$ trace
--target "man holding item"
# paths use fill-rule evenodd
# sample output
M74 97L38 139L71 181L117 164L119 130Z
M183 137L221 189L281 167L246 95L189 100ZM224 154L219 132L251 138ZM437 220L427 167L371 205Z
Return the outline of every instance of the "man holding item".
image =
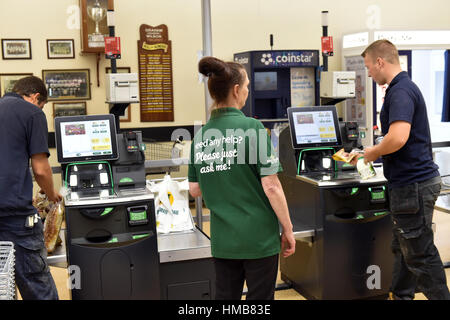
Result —
M395 46L387 40L377 40L366 48L362 54L369 75L379 85L389 84L380 115L382 133L384 137L380 144L364 148L364 159L366 163L382 157L384 174L388 182L390 206L393 223L393 237L392 248L395 258L391 291L393 299L414 299L416 286L428 299L450 300L450 295L442 262L438 251L434 244L432 225L434 204L440 192L441 182L437 164L433 163L430 131L424 99L418 87L412 82L407 73L401 70L398 52Z
M54 189L51 168L48 161L49 152L47 143L48 131L45 115L42 110L47 100L47 90L42 80L33 76L19 79L13 88L13 92L5 94L0 100L0 144L4 152L0 158L0 241L10 241L14 243L15 255L15 281L23 299L58 299L57 290L46 261L46 249L44 245L43 225L32 202L32 193L33 185L29 165L30 161L36 182L47 195L50 201L58 202L62 200L62 196Z

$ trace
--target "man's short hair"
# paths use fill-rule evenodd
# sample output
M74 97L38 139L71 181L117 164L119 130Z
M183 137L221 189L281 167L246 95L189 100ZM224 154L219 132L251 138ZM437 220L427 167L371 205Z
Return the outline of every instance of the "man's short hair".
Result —
M383 59L392 64L400 64L398 51L394 44L388 40L384 39L375 41L371 44L365 49L361 55L362 57L366 57L368 55L375 61L379 57L383 58Z
M33 94L38 93L40 94L38 98L38 103L46 102L48 97L47 89L43 81L39 78L35 76L28 76L18 80L13 87L12 91L22 96L26 96L28 97Z

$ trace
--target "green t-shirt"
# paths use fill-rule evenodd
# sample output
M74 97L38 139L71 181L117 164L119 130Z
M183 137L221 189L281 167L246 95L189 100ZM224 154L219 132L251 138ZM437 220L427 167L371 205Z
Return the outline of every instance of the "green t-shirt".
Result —
M222 108L213 110L210 120L195 136L191 146L191 156L188 175L190 182L198 182L206 205L211 210L211 237L212 255L217 258L238 259L253 259L271 256L280 252L280 236L278 220L261 185L261 177L278 173L282 170L278 158L275 154L269 137L266 130L259 120L247 117L239 110L235 108Z

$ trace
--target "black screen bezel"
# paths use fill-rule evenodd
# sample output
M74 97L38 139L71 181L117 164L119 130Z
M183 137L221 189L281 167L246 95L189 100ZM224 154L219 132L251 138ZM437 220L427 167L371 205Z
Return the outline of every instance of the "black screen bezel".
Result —
M321 147L337 147L342 146L342 142L336 108L333 104L330 106L322 106L300 107L291 107L287 109L289 122L292 145L294 149L316 148ZM296 141L295 131L294 120L293 114L297 112L310 112L312 111L316 112L319 111L332 111L334 121L335 125L335 131L337 139L337 142L316 143L302 144L298 144Z
M95 115L73 116L56 117L54 121L56 146L57 152L58 162L61 163L84 162L101 160L105 161L118 159L119 154L118 153L117 138L115 122L115 118L113 114L107 114L105 115ZM61 134L60 130L61 124L66 122L89 121L94 121L97 120L108 120L111 134L112 154L108 155L88 156L64 158L61 146L62 146Z

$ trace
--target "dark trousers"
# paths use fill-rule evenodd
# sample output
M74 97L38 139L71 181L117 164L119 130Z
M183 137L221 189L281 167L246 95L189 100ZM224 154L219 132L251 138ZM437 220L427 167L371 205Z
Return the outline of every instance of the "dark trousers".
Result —
M44 244L43 225L40 218L32 229L25 228L25 216L13 216L11 217L4 217L0 218L0 241L10 241L14 243L15 255L15 282L24 300L58 300L58 295L57 290L46 260L47 258L47 252Z
M244 283L246 281L248 292L246 296L246 300L273 300L278 269L278 254L273 256L257 259L226 259L214 258L216 277L216 300L241 300Z
M414 185L403 187L400 191L395 189L390 190L390 197L393 226L393 233L392 250L395 256L393 276L391 290L396 299L413 299L417 288L430 300L449 300L450 296L445 273L439 253L434 243L434 238L432 227L434 204L440 192L440 176Z

